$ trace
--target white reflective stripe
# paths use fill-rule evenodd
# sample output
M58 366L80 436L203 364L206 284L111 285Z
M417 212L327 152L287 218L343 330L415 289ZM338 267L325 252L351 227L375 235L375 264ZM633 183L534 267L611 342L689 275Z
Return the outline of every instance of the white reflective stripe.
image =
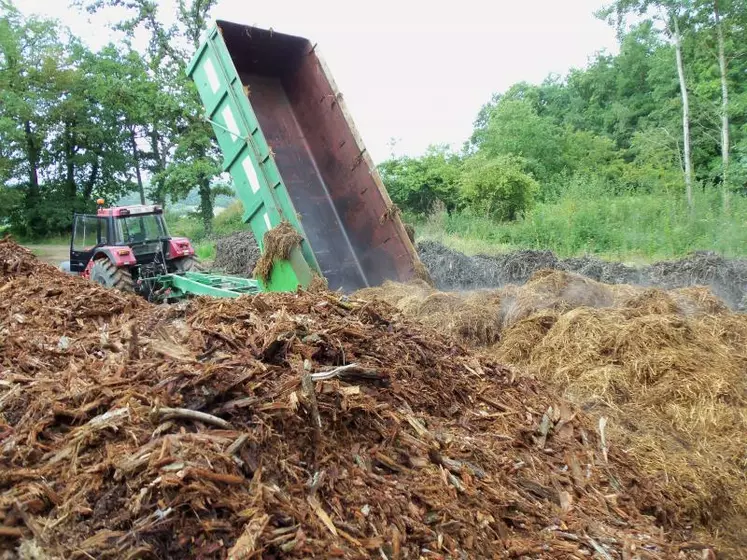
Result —
M246 156L242 162L242 166L249 181L252 192L256 194L259 190L260 187L256 171L252 162L249 156Z
M230 106L226 106L221 113L227 129L232 133L234 142L238 137L239 131L238 126Z
M268 214L268 213L265 212L264 215L264 220L267 227L268 231L272 228Z
M204 65L204 69L210 86L214 94L218 92L220 88L220 82L216 71L211 59L207 59Z

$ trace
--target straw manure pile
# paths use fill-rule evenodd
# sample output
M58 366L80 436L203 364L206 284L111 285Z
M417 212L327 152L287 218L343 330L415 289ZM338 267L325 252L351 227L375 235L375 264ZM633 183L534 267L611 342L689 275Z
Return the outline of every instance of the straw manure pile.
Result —
M747 328L747 317L724 313L720 315L683 315L671 295L634 299L631 306L612 309L577 308L558 316L544 333L539 333L530 320L518 323L504 331L502 343L496 347L495 357L522 366L525 371L563 388L565 397L587 409L609 417L611 441L626 449L650 475L660 477L680 505L682 515L704 525L714 525L747 515ZM523 354L516 353L517 340L531 339L531 348Z
M198 299L181 306L157 307L45 267L10 241L0 241L0 554L4 558L370 558L584 558L597 554L607 558L701 558L700 545L665 537L647 513L665 513L668 496L628 463L624 453L612 448L606 460L593 423L531 379L518 377L491 359L474 356L448 338L402 318L386 303L345 300L327 292L261 295L233 300Z
M537 313L558 313L580 306L611 306L616 302L630 297L642 289L628 286L609 286L572 273L544 269L533 274L524 286L510 284L498 289L461 292L442 292L421 281L414 281L406 284L387 282L381 286L359 290L354 296L364 299L375 299L393 305L410 318L416 318L424 324L448 333L463 342L471 344L488 345L498 341L502 329ZM686 293L682 298L689 300Z
M492 344L498 340L501 326L500 317L497 311L501 305L501 291L480 291L463 294L442 292L435 289L424 281L416 280L407 284L385 282L382 286L363 289L355 293L355 297L365 300L379 300L394 306L410 318L416 318L423 324L455 337L462 342L478 344Z
M291 226L289 222L284 221L273 228L265 232L263 240L264 251L259 257L254 268L253 273L254 277L265 283L269 281L270 275L276 260L285 260L289 258L292 250L299 245L303 239L299 233Z
M747 550L747 403L747 315L734 313L706 287L686 287L669 291L624 285L607 285L570 273L559 271L539 271L523 286L510 285L491 293L498 304L491 309L500 320L499 342L489 347L490 355L526 374L550 382L561 390L564 396L597 417L607 417L607 436L611 446L626 450L647 473L661 481L675 498L674 522L693 523L715 529L741 525L731 537L730 546ZM408 308L394 303L407 314L418 294L399 285L399 302L408 300ZM466 302L470 293L443 294Z
M522 250L494 255L481 255L469 256L431 240L422 240L417 245L418 252L424 264L430 272L437 288L449 291L455 290L494 289L510 284L524 284L536 273L543 269L553 269L579 274L590 279L613 285L623 284L655 287L669 289L699 286L706 286L732 309L747 312L747 260L728 259L711 252L697 251L675 261L664 261L641 267L634 267L589 256L560 259L550 251Z

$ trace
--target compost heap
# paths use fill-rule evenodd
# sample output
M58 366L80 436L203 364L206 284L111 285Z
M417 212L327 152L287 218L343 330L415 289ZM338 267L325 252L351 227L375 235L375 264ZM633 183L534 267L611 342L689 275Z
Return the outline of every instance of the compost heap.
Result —
M154 307L135 297L106 290L86 280L64 275L6 239L0 243L0 540L6 558L39 558L275 558L279 557L410 558L584 558L702 558L698 543L676 544L655 526L652 515L665 516L670 499L630 465L618 445L606 449L593 423L529 379L523 379L491 360L473 357L451 339L402 318L387 304L343 299L326 292L267 294L230 300L196 299L185 305Z
M747 342L747 315L733 312L706 287L689 287L669 291L625 285L608 285L568 272L543 270L532 275L524 286L509 285L497 290L445 293L418 282L408 285L392 283L359 292L358 297L385 301L429 326L451 334L474 346L488 347L490 356L542 381L550 381L567 398L606 423L608 446L625 449L646 473L662 482L679 507L674 513L681 521L731 533L729 546L747 552Z
M219 238L216 242L216 255L214 263L214 267L226 274L250 277L255 266L260 257L260 251L253 233L249 231L237 232L225 237Z
M522 250L491 256L484 255L468 256L431 240L424 240L417 244L419 256L438 288L442 290L467 290L497 288L509 284L523 284L538 270L553 269L580 274L593 280L611 284L630 284L668 289L696 286L707 286L733 309L747 312L747 260L727 259L713 252L697 251L680 260L658 262L648 266L634 267L589 256L560 259L549 250Z

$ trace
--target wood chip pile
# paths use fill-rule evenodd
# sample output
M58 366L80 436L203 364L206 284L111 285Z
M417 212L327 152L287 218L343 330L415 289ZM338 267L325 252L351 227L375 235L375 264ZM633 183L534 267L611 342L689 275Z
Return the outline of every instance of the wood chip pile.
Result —
M386 304L341 299L328 293L266 294L234 300L197 299L185 306L157 307L64 275L7 240L0 242L0 547L7 558L336 558L668 558L703 557L698 543L680 544L657 527L653 518L668 498L629 465L620 451L606 449L595 425L531 380L518 379L502 365L474 357L452 340L402 319Z

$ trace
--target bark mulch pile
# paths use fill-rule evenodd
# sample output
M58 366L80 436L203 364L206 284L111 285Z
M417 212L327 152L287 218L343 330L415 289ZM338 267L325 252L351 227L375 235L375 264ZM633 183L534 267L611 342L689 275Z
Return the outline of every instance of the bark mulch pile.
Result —
M8 240L0 241L0 546L6 558L402 558L703 558L698 543L678 543L657 526L654 516L667 514L668 498L629 465L621 451L606 448L597 426L532 380L520 379L497 363L473 356L452 340L402 318L387 304L340 298L326 292L267 294L233 300L197 299L183 306L157 307L60 273Z

